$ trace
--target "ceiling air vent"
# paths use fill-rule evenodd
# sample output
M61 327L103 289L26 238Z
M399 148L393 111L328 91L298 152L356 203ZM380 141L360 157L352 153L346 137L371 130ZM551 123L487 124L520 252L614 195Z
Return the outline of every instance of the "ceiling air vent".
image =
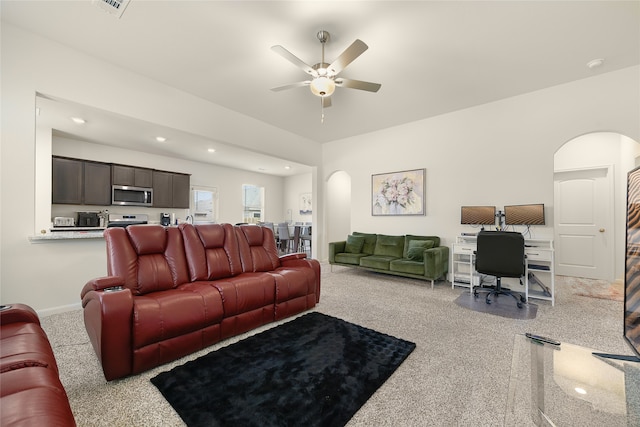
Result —
M121 17L130 1L131 0L93 0L93 4L97 5L99 7L103 10L119 18Z

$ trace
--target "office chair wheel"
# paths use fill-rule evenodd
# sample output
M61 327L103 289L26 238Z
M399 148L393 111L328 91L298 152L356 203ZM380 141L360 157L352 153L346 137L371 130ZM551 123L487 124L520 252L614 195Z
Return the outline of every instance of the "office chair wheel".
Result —
M521 302L517 302L517 306L520 310L521 309L523 308L523 304Z
M520 300L522 303L526 303L526 300L524 296L520 295Z

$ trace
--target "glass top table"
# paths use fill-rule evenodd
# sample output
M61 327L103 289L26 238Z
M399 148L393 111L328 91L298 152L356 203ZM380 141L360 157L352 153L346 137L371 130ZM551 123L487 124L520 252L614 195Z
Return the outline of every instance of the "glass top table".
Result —
M559 346L537 342L522 335L515 335L514 347L505 420L505 426L625 426L640 426L640 362L615 360L592 355L595 350L562 342Z

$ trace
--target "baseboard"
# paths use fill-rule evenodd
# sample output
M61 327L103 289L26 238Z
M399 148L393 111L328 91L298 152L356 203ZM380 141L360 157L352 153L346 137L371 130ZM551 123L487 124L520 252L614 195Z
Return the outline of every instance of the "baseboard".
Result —
M54 307L36 311L39 317L46 317L52 315L70 311L81 310L81 304L79 301L78 303L67 305Z

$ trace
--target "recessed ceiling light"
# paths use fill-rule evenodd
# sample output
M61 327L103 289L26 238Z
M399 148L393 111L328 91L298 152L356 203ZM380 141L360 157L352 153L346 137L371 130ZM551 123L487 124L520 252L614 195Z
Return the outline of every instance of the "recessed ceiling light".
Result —
M287 165L285 166L284 167L285 170L290 170L291 168L291 166Z
M71 119L74 123L79 124L84 124L87 122L83 119L78 117L71 117Z
M582 394L587 394L587 391L585 389L578 387L577 387L574 389L577 393Z
M166 138L161 136L157 136L155 139L157 140L155 141L161 142L165 142L166 140Z
M207 151L210 153L213 153L217 151L213 148L209 148Z
M590 61L586 64L589 69L594 69L599 67L604 64L604 59L600 58L599 59L595 59Z

